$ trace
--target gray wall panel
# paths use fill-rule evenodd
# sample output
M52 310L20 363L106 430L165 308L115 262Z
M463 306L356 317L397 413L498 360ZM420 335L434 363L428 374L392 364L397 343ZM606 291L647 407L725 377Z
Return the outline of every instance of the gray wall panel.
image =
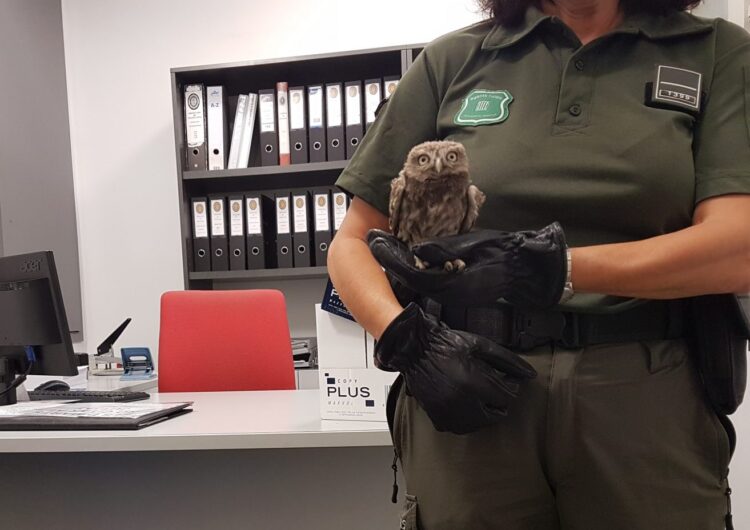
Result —
M74 191L73 184L61 10L60 0L0 0L0 107L0 212L0 256L40 250L54 250L70 327L80 332L72 334L74 343L82 340L81 294Z

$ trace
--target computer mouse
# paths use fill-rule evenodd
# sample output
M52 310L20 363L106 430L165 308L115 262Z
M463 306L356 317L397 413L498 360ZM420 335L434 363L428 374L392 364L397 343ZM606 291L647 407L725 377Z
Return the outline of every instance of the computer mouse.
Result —
M43 383L35 388L36 391L65 391L70 390L70 386L66 382L59 380L52 380L47 382Z

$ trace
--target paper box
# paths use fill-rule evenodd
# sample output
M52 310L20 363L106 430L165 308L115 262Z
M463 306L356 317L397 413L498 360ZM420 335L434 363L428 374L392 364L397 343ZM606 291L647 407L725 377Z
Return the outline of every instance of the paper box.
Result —
M386 414L386 404L388 392L399 373L387 372L376 369L319 368L321 412L322 419L334 420L387 421Z
M365 332L363 328L357 323L337 315L322 310L320 304L316 304L315 308L318 351L318 365L321 369L326 368L367 368L367 354Z

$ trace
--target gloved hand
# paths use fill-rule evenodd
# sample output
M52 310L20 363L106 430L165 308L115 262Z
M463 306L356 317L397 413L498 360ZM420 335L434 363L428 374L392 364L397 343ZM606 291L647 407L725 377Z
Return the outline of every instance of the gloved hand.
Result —
M425 314L417 304L411 302L404 310L386 329L376 344L374 357L377 367L387 371L400 371L403 375L409 392L423 408L438 431L448 431L458 434L465 434L497 422L507 414L509 405L518 394L521 382L536 376L534 368L517 354L483 337L466 332L451 329L431 315Z
M556 222L538 231L506 232L491 230L481 230L435 239L415 246L413 252L403 243L387 232L372 229L368 234L368 242L373 255L382 266L402 284L443 304L470 305L486 305L502 298L515 305L532 308L549 308L558 303L562 295L567 273L567 248L562 227ZM444 271L443 262L462 259L467 264L462 271ZM429 269L421 270L415 266L414 255L431 265Z

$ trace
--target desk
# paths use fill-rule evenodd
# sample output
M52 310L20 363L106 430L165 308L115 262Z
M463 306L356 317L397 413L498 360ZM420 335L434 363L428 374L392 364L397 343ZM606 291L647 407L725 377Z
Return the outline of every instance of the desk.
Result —
M172 529L247 529L270 530L350 528L360 530L398 528L398 507L390 503L392 450L386 425L380 423L320 421L318 390L292 391L171 394L154 394L152 402L194 401L194 412L139 431L0 432L0 505L3 512L3 526L20 529L43 528Z

